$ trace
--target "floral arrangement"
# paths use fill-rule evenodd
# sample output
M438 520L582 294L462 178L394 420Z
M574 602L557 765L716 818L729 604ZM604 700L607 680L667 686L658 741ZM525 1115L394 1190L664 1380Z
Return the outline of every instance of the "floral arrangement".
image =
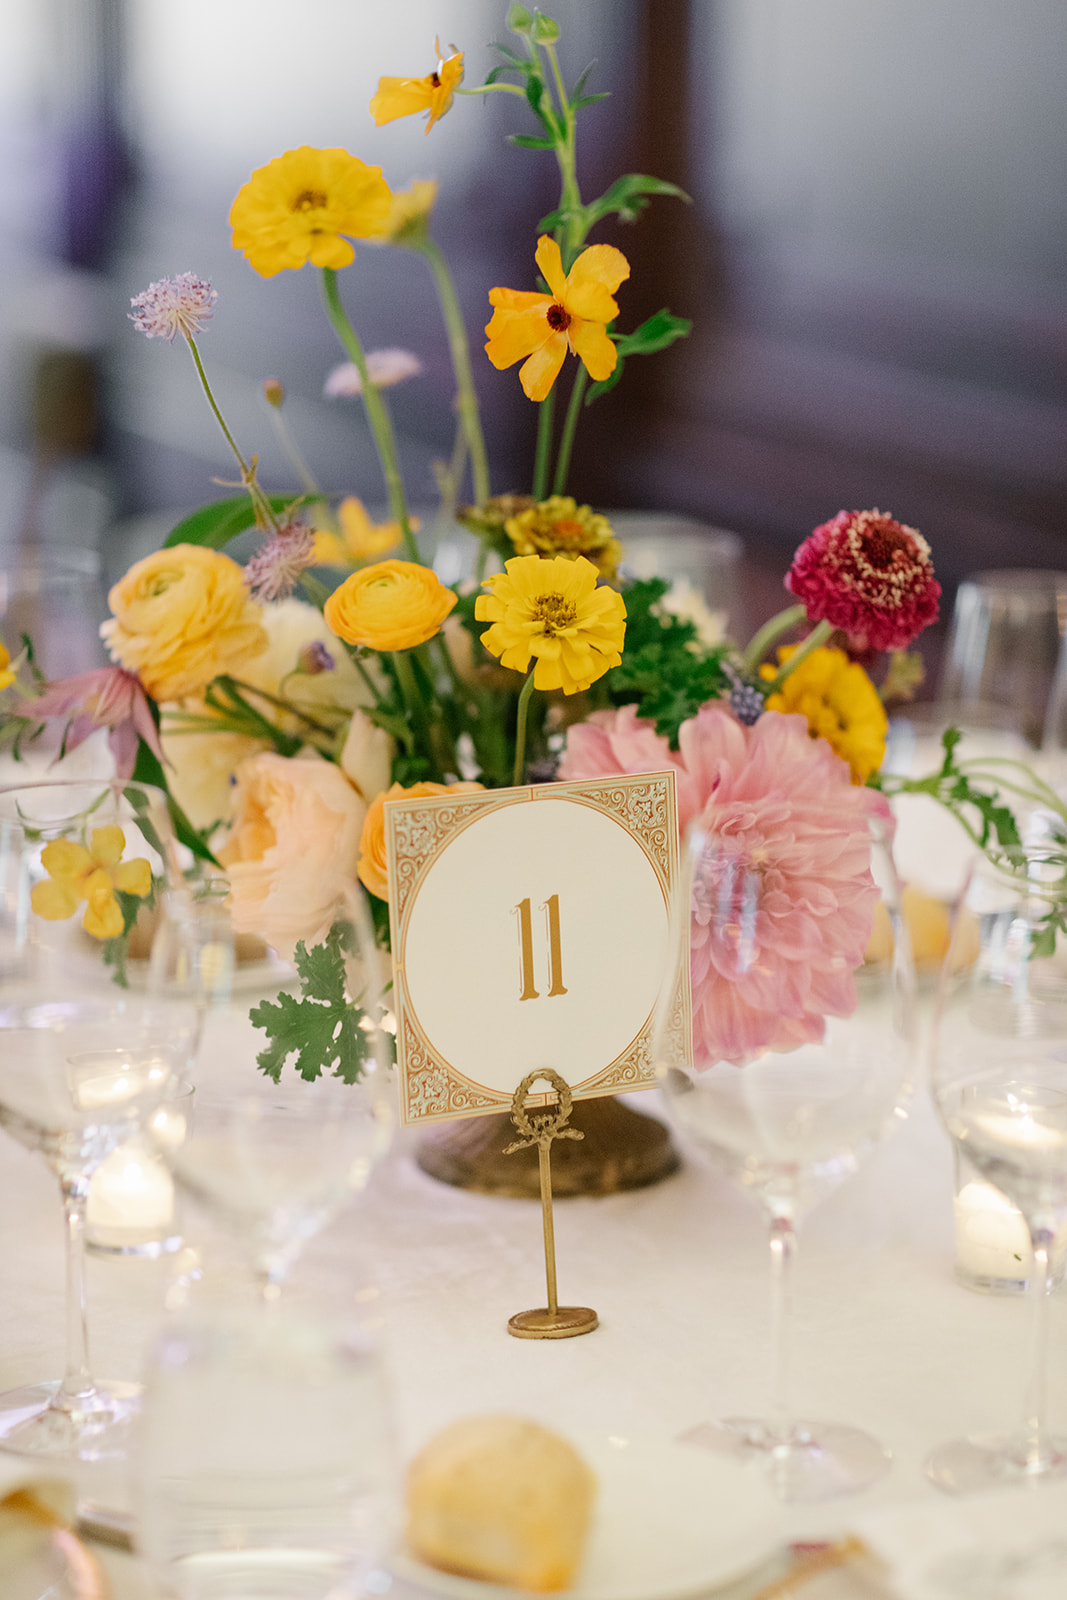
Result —
M197 509L112 589L103 634L114 665L57 683L40 679L29 646L16 661L0 646L5 733L18 751L50 723L64 726L61 755L105 727L117 774L163 787L178 836L205 871L225 874L235 930L259 935L296 963L304 989L284 1010L265 1002L253 1016L271 1039L260 1061L275 1076L293 1053L304 1075L346 1068L343 966L331 941L340 885L357 875L370 893L382 941L388 940L383 803L390 797L674 767L682 826L699 819L767 861L761 955L743 982L722 976L710 947L694 953L698 1026L727 1058L816 1037L826 1014L847 1014L872 923L874 894L863 851L852 848L891 789L924 789L951 807L978 842L1008 852L1019 842L1011 812L947 742L942 770L923 780L880 779L888 697L911 694L922 671L906 649L937 613L939 589L923 536L878 510L839 512L801 544L785 582L795 600L743 647L673 604L666 580L634 581L609 520L565 493L580 415L621 378L626 360L664 349L690 327L667 309L625 332L626 255L589 237L608 216L632 224L652 197L685 200L676 186L642 174L620 177L599 199L584 201L577 178L577 114L602 97L564 79L554 20L513 4L506 20L514 40L481 87L463 88L463 53L440 51L425 77L382 79L369 107L375 125L425 112L428 132L467 95L515 96L538 131L513 134L513 142L556 157L560 205L539 223L529 284L488 288L484 354L499 371L516 366L524 394L540 409L530 492L493 493L469 346L448 266L431 233L437 183L415 181L402 190L347 150L303 147L270 160L239 191L230 214L233 244L262 277L315 267L344 361L325 381L328 394L358 397L377 448L389 514L376 523L355 492L336 499L321 490L284 423L284 386L268 379L263 394L300 477L299 489L276 492L260 484L257 456L239 447L215 399L197 342L216 312L217 292L191 271L155 283L132 300L134 328L150 339L182 340L238 468L240 492ZM420 370L408 351L365 351L342 299L359 295L354 243L421 255L440 303L455 375L457 438L451 462L440 468L443 507L478 538L474 581L449 588L420 557L386 392ZM74 876L97 873L103 915L85 927L102 938L127 935L146 886L121 877L96 835L47 890L51 916L77 904ZM803 955L812 906L840 961L814 964ZM299 1048L300 1006L331 1009L331 1029L308 1026L322 1048ZM241 565L222 548L251 529L259 544ZM877 652L891 653L879 690L870 672ZM565 373L571 387L561 422L553 409ZM111 890L126 890L119 930Z

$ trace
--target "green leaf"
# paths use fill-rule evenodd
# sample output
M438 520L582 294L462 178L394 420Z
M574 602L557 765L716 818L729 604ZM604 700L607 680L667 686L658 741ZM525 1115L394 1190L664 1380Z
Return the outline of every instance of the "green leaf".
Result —
M590 203L586 208L590 215L590 226L604 217L614 213L627 222L635 221L647 205L649 196L657 195L672 196L690 203L690 197L676 185L650 176L638 174L627 174L615 181L599 199Z
M578 110L610 97L610 93L605 91L579 96L573 99L571 103L573 110Z
M558 23L553 19L535 9L532 27L532 37L535 43L542 45L555 45L560 39L560 28Z
M627 334L617 336L615 340L618 353L623 356L652 353L664 349L677 340L687 336L692 328L691 320L675 316L665 307L651 316L636 329Z
M242 532L255 525L255 514L250 495L243 494L199 508L174 527L164 542L164 549L183 543L220 549ZM273 495L267 497L273 511L282 513L300 501L300 497Z
M529 33L533 22L532 16L525 6L517 3L511 5L506 15L506 25L509 30L518 35L523 36Z
M625 364L624 358L620 356L612 373L606 379L597 381L589 385L584 401L584 406L587 407L614 388L621 380Z
M324 942L308 950L303 940L297 944L294 959L302 987L299 996L280 991L276 1000L264 1000L249 1013L253 1026L267 1033L270 1043L256 1056L260 1069L276 1083L289 1057L295 1056L295 1069L308 1082L328 1072L352 1085L360 1079L367 1052L367 1036L359 1025L364 1013L361 1005L348 999L346 991L345 939L342 925L334 925Z
M550 150L555 148L555 141L547 137L519 134L510 134L508 138L508 142L518 147L531 149Z
M576 208L568 208L555 209L537 222L536 227L538 234L555 231L559 228L566 226L572 219L579 219L581 223L579 233L584 237L585 225L584 221L585 213L585 207Z

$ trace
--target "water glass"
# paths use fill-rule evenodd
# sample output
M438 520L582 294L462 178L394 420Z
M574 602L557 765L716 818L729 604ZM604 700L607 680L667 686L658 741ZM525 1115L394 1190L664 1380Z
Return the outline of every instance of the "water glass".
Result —
M976 573L958 587L939 700L962 708L1000 706L1019 718L1022 732L1033 747L1040 745L1067 613L1067 572L1008 569Z
M155 1346L146 1380L134 1485L142 1551L164 1595L179 1600L347 1600L374 1590L374 1575L389 1555L397 1527L398 1473L389 1390L380 1353L364 1336L275 1307L271 1313L175 1320L165 1327Z

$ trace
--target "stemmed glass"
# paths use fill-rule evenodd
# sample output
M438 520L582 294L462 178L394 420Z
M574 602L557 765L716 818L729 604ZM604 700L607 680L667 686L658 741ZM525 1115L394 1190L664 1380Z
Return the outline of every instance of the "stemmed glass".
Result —
M874 928L866 959L854 975L840 950L830 948L813 898L795 920L789 936L807 941L815 1004L830 997L839 1015L810 1015L761 1045L746 1019L746 994L774 1007L777 980L767 950L767 920L778 916L774 883L764 884L768 864L740 853L737 839L692 827L687 837L672 912L672 963L658 1010L654 1047L665 1105L674 1123L717 1167L759 1201L769 1224L772 1300L770 1403L766 1418L736 1417L697 1426L683 1437L722 1453L763 1462L775 1492L786 1501L813 1501L861 1489L886 1471L890 1455L877 1441L854 1427L795 1418L786 1384L791 1282L797 1224L810 1209L847 1179L891 1126L910 1094L913 1057L910 952L899 921L895 875L883 840L871 839L871 868L882 897L876 906L873 884L866 892L859 949L874 910ZM677 986L691 981L694 1022L691 1057L677 1027ZM795 995L780 993L781 1009L796 1014Z
M959 1494L1011 1481L1030 1482L1067 1473L1067 1440L1049 1434L1046 1416L1048 1300L1052 1285L1052 1250L1067 1215L1067 968L1063 960L1062 931L1067 904L1067 859L1062 842L1048 836L1042 841L1028 844L1015 871L998 871L983 858L974 863L957 909L954 939L944 967L931 1045L932 1089L939 1115L958 1152L1020 1210L1029 1230L1033 1248L1031 1357L1022 1425L1016 1432L959 1439L937 1449L927 1463L927 1473L939 1487Z
M386 1026L384 953L378 948L364 894L353 885L342 895L327 946L338 965L340 1006L331 1015L337 1038L348 1027L353 1059L348 1067L333 1059L308 1058L303 1071L319 1075L306 1078L278 1052L265 1070L256 1062L270 1047L268 1034L259 1024L271 1020L297 1051L300 1041L300 1022L286 1021L287 993L252 1007L237 1003L208 1006L194 1110L183 1142L159 1147L181 1188L231 1231L242 1245L264 1302L275 1301L303 1247L363 1188L388 1147L395 1123L394 1044ZM225 930L220 928L212 943L224 948Z
M0 1446L23 1453L96 1460L123 1454L126 1423L137 1395L134 1386L95 1381L90 1372L87 1340L84 1241L86 1203L91 1176L111 1152L141 1128L188 1065L197 1042L197 1009L186 989L175 990L156 961L134 982L125 967L125 936L142 906L155 902L165 923L181 896L164 796L146 785L101 781L43 783L0 791L0 1124L28 1149L39 1151L59 1182L63 1200L67 1257L67 1355L64 1379L0 1394Z

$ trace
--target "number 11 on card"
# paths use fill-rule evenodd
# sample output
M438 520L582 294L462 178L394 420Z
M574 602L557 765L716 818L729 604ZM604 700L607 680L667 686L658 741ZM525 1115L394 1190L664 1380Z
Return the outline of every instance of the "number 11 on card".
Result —
M541 997L534 980L533 937L531 902L527 896L513 909L519 920L520 950L520 1000L536 999ZM559 894L553 894L540 906L546 913L548 938L550 986L546 998L568 993L563 981L559 905Z

